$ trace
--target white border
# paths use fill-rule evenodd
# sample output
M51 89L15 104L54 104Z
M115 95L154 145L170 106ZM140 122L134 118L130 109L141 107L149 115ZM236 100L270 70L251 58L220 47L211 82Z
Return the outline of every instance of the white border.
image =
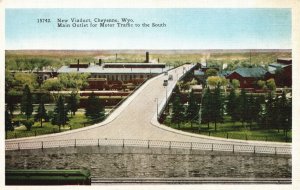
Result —
M124 186L122 185L83 187L63 187L63 189L97 189L101 188L108 189L152 189L156 188L163 189L216 189L238 189L251 190L255 188L264 189L300 189L300 166L299 161L300 156L299 149L300 151L299 143L300 141L299 130L300 117L297 116L300 112L299 99L300 92L299 87L300 75L299 76L300 45L300 16L299 12L300 6L300 0L214 0L159 0L122 0L69 0L0 0L0 5L1 9L0 14L0 27L2 31L0 33L0 45L1 49L0 54L1 63L3 64L0 70L0 90L0 99L1 103L0 112L4 113L4 79L5 31L5 8L292 8L292 32L293 66L293 174L293 185L190 185L186 186L170 185L157 185L153 186L145 185ZM1 127L2 134L0 137L0 172L0 189L41 189L41 187L29 186L31 187L12 187L4 186L4 140L4 127ZM0 120L4 126L4 114L0 114ZM62 187L53 186L46 188L57 189L61 189Z

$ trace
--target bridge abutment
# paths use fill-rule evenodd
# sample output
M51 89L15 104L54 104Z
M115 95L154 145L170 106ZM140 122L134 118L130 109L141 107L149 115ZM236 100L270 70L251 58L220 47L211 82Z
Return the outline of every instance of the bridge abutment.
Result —
M212 178L216 177L241 178L291 178L292 164L291 155L254 154L249 153L195 150L185 149L152 148L140 147L95 146L91 147L73 147L40 149L30 150L22 150L6 151L6 169L90 169L92 177L103 178L171 178L208 177Z

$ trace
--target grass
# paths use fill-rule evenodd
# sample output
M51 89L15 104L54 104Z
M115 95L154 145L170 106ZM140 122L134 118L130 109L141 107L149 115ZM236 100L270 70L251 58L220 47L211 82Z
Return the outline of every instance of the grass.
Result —
M279 133L276 129L262 129L254 123L250 130L249 126L243 126L241 122L237 122L233 123L227 119L224 123L217 123L217 129L215 132L214 123L210 123L210 127L209 130L207 124L202 124L199 128L199 124L193 121L192 127L190 122L181 123L179 128L177 124L171 122L170 118L167 118L164 122L164 124L173 128L188 132L200 134L210 136L225 138L233 139L250 140L269 141L284 142L291 142L292 138L292 133L293 132L289 131L286 139L284 134L281 129Z
M14 131L11 131L7 132L7 139L24 137L36 136L46 134L55 133L59 132L59 126L51 124L51 122L43 122L43 127L40 127L40 122L35 122L30 131L27 131L26 127L22 125L21 124L18 128L17 126ZM90 121L85 117L84 113L76 113L73 117L69 117L69 120L67 125L63 126L61 126L61 132L80 128L85 127L86 123ZM23 115L16 115L13 120L15 121L18 120L24 120L27 118Z

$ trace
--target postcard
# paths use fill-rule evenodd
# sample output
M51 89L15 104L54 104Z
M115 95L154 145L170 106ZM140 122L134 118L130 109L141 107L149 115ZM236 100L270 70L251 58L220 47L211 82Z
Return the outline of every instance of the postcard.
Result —
M81 188L103 187L108 188L183 188L195 189L242 188L296 189L298 180L297 154L291 147L297 147L297 71L298 25L294 20L299 17L296 7L299 2L290 0L286 5L276 1L272 3L266 1L245 3L235 1L217 2L190 2L176 1L172 4L161 2L127 2L132 4L113 2L105 4L93 1L89 3L78 2L75 6L64 0L60 5L49 1L40 4L14 2L2 2L4 20L3 31L3 99L2 117L5 124L3 130L2 180L4 189L31 188L42 186L59 188L77 185Z

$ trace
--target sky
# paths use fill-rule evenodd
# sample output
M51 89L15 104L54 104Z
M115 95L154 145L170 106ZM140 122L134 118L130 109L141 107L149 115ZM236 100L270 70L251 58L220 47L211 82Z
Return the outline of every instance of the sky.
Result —
M14 49L111 49L291 49L291 9L206 9L202 8L196 9L114 9L109 8L105 9L5 9L5 44L7 50ZM103 28L99 27L91 28L81 28L77 27L61 28L57 27L59 18L70 20L72 18L82 18L94 20L94 18L107 19L114 19L129 18L133 20L134 24L151 23L165 23L167 27L159 27ZM49 23L38 23L37 18L47 18L52 21Z

